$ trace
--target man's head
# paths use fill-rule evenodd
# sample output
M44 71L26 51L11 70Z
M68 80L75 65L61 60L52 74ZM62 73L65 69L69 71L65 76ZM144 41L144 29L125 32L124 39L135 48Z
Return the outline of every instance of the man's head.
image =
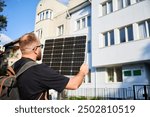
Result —
M22 53L23 57L27 57L31 58L35 60L41 60L41 47L43 47L43 44L42 46L39 40L34 33L28 33L24 35L20 38L19 43L20 49Z

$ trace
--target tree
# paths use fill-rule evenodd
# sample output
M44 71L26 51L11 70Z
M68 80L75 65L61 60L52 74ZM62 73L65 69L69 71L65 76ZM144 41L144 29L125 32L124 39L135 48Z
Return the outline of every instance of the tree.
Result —
M3 31L1 30L6 29L7 25L7 18L3 15L0 14L0 31ZM6 6L4 1L2 0L0 0L0 13L3 11L5 6Z

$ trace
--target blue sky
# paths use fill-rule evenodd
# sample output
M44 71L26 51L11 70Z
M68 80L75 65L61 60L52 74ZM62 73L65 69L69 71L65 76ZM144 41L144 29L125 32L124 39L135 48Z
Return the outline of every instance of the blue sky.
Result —
M7 6L4 9L4 10L3 14L8 18L8 22L7 31L4 31L0 33L6 34L9 37L14 40L18 38L25 33L30 32L34 30L35 19L36 7L40 0L4 0ZM66 4L69 1L67 0L58 0L61 2Z

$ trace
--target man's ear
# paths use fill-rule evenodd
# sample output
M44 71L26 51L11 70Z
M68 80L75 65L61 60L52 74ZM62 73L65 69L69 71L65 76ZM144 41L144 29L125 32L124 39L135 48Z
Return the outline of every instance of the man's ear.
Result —
M38 48L36 46L33 50L36 55L38 54Z

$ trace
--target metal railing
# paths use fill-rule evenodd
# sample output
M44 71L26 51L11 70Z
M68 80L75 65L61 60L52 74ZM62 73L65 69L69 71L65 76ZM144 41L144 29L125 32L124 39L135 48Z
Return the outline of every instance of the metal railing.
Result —
M150 100L150 85L133 85L133 89L134 93L133 91L134 95L134 100Z
M79 99L83 100L81 99L86 100L125 100L134 99L134 97L133 88L80 88L77 90L66 90L62 93L60 97L62 98L60 99L69 100L81 100Z

